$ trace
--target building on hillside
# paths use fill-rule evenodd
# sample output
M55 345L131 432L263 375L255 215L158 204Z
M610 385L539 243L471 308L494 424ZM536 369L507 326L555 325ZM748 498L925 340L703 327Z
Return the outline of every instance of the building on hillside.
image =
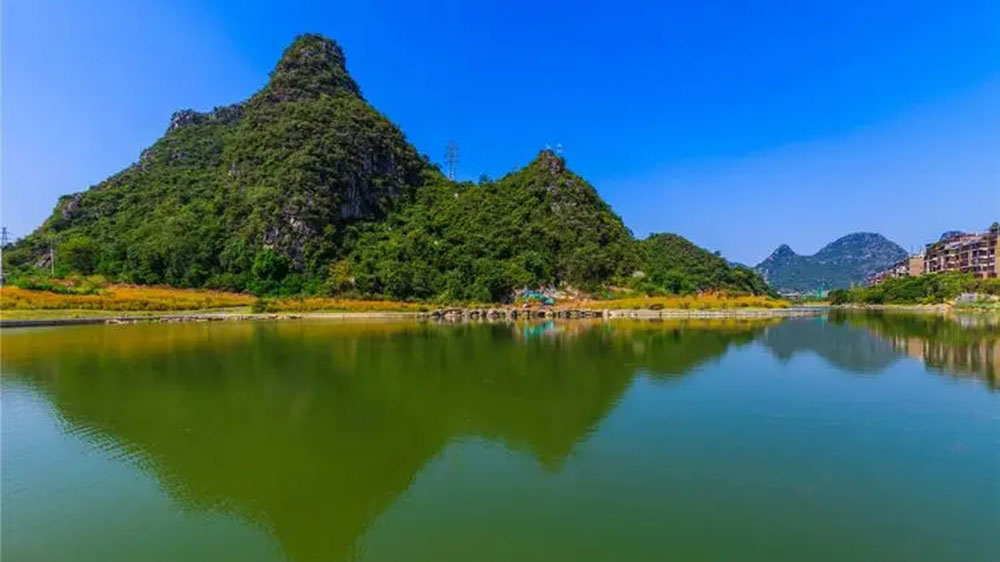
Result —
M925 253L925 273L952 272L970 273L981 278L997 278L1000 274L1000 264L997 259L1000 248L1000 224L994 223L986 233L978 234L957 234L932 244L927 245Z
M924 253L916 254L910 256L905 260L907 271L906 275L911 276L918 276L925 273L926 262Z
M922 275L925 271L925 258L924 254L914 254L896 263L884 270L880 271L868 278L868 285L876 285L888 279Z

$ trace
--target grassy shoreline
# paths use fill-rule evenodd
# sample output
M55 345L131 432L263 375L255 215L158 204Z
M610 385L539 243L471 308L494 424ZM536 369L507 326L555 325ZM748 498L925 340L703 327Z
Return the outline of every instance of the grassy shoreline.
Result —
M0 319L8 326L25 322L120 321L140 320L231 319L271 318L276 315L315 318L390 318L427 316L440 309L510 311L528 309L538 311L605 311L606 316L633 317L698 317L705 313L714 316L760 315L762 311L778 311L790 308L790 302L759 296L728 296L712 294L681 296L639 297L605 300L580 299L561 301L550 307L542 307L536 303L495 304L463 303L451 306L436 303L313 297L307 298L286 297L261 299L253 295L196 289L183 289L126 285L109 285L94 294L79 294L6 287L0 288Z
M873 311L930 314L950 314L954 313L965 314L1000 314L1000 306L988 306L966 305L949 303L927 304L867 304L852 303L831 305L830 309L854 311Z

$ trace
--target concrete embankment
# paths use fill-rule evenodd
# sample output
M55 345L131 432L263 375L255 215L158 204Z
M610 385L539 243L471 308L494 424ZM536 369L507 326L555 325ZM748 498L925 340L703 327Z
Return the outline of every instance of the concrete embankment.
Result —
M77 317L69 318L19 319L0 319L0 328L60 326L103 324L165 323L196 322L229 321L254 320L256 319L279 320L296 318L300 315L276 314L244 314L219 313L215 314L175 314L132 316Z
M561 309L537 308L522 309L512 308L488 308L482 309L452 308L436 310L426 315L431 319L440 320L471 320L484 319L490 320L551 319L583 319L590 318L613 319L619 318L642 319L726 318L756 318L810 316L822 314L826 309L816 307L793 307L769 309L733 309L711 310L675 309Z
M302 319L359 320L370 320L415 319L427 316L427 313L409 312L319 312L315 313L277 313L255 314L223 313L203 313L127 316L29 319L0 319L0 328L8 328L105 324L170 323L191 323L231 321L278 321Z
M822 314L824 309L816 307L797 307L777 309L737 309L715 310L665 309L658 310L644 309L615 310L611 309L594 309L508 308L498 307L494 308L448 308L425 312L323 312L254 314L220 313L174 314L134 316L27 319L0 319L0 328L9 328L103 324L163 323L234 321L332 320L402 320L406 319L449 322L475 320L588 319L673 319L696 318L755 318L809 316Z
M864 311L893 311L923 313L938 313L949 312L955 309L954 305L947 303L942 304L920 305L888 304L850 304L832 305L831 308L841 310Z

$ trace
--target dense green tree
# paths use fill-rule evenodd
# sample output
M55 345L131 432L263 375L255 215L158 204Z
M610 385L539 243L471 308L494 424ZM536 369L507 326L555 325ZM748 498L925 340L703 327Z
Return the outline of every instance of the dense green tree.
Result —
M831 303L836 305L853 303L864 304L935 304L954 299L963 293L978 293L992 295L1000 295L1000 280L977 278L970 274L949 272L891 279L873 286L831 291L828 296Z
M72 236L58 246L57 261L61 268L87 275L94 273L98 254L98 247L94 241L85 235L79 234Z
M729 263L717 253L712 253L675 234L653 234L638 243L643 263L643 276L640 281L634 283L652 290L661 289L671 293L681 294L712 290L727 290L739 293L764 294L770 290L760 276L748 268Z

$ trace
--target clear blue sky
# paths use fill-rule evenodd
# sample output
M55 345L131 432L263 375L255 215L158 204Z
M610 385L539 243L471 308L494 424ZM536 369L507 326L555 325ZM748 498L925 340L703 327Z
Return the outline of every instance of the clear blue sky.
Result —
M50 213L58 195L85 189L136 160L141 150L162 134L174 109L204 109L245 99L263 84L285 45L299 32L318 32L339 40L366 98L401 127L418 149L440 163L448 138L460 144L459 178L497 177L527 162L545 145L563 144L570 167L591 181L638 236L657 231L677 232L730 258L754 264L784 241L804 254L843 234L860 230L880 232L909 248L951 229L979 229L1000 218L1000 1L793 2L502 2L476 7L470 2L403 2L109 1L4 0L2 14L2 221L15 235L26 235Z

